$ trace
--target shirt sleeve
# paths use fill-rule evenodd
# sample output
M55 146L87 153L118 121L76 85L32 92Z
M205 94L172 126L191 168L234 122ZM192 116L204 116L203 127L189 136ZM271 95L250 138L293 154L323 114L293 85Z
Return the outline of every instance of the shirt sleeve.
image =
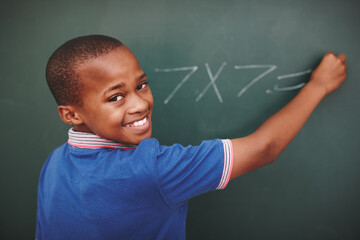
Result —
M216 139L202 142L199 146L190 146L184 147L178 144L170 146L162 146L158 144L155 151L156 167L155 165L157 182L161 193L164 199L170 206L175 208L180 206L185 203L189 199L206 192L212 190L225 188L230 178L232 167L232 146L230 140L224 140Z

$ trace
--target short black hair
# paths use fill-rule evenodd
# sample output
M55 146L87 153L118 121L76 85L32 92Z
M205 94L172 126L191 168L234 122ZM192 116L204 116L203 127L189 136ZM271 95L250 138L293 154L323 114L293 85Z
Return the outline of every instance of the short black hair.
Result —
M81 105L80 96L81 87L78 80L78 75L75 69L88 60L92 59L107 53L114 49L123 45L119 40L108 36L100 35L88 35L86 36L81 36L70 40L66 42L57 49L55 51L51 56L48 61L46 69L46 81L58 105L63 105L76 104Z

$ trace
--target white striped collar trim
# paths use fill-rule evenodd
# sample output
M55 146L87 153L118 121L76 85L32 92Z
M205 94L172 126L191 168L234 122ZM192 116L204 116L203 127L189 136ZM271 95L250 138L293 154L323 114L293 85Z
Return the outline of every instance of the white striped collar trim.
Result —
M115 148L128 149L133 149L137 147L137 145L127 145L123 144L113 141L102 138L97 135L92 133L78 132L71 128L68 132L68 144L69 144L74 147L81 148L90 148L88 149L104 148L117 149Z

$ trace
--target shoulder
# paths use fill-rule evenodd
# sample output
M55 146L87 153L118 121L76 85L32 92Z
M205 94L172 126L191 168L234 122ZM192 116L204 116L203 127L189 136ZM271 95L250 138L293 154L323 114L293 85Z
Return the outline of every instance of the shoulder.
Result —
M144 139L139 145L136 149L145 149L158 151L177 150L187 150L203 148L207 148L218 147L218 146L223 147L224 143L226 140L217 139L207 140L202 141L199 145L185 145L187 146L177 143L175 143L171 145L162 145L157 139L153 138L147 138L149 139Z
M146 153L157 161L163 161L167 162L170 161L174 162L179 161L183 162L184 160L191 161L198 161L202 159L205 160L213 160L224 159L224 156L229 148L226 143L229 141L220 139L206 140L202 141L199 145L194 146L190 145L185 146L181 144L176 143L171 145L161 145L158 140L154 139L144 139L138 147L139 152Z
M171 145L162 145L157 139L153 138L149 138L142 141L134 151L134 156L138 156L141 161L147 161L146 165L151 162L156 163L162 162L167 165L170 161L173 165L180 161L180 162L184 163L184 161L198 161L202 159L224 159L224 146L223 141L219 139L207 140L202 141L199 145L194 146L190 145L185 146L181 144L176 143Z
M149 138L142 141L139 145L137 149L143 152L145 151L152 156L162 157L171 156L175 156L176 158L193 155L198 156L206 155L208 157L219 157L231 158L232 154L232 147L230 139L218 139L206 140L202 141L199 145L194 146L190 145L185 146L181 144L176 143L171 145L164 145L160 144L158 140L153 138Z

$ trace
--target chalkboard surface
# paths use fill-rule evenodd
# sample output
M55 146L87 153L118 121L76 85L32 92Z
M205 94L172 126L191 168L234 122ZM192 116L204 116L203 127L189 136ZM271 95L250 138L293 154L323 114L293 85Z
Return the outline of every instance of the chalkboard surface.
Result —
M323 100L299 134L274 164L247 174L231 182L225 190L205 194L190 201L187 223L187 239L360 239L360 126L360 80L360 13L360 2L348 0L315 1L311 0L293 1L278 0L204 1L164 1L109 0L97 1L5 1L0 2L0 81L1 135L0 156L1 212L0 239L33 239L35 230L37 182L42 165L50 152L67 140L68 126L62 123L56 111L56 105L45 83L44 70L48 57L59 45L73 37L90 34L106 34L120 39L135 53L148 77L155 100L153 119L153 135L163 144L199 144L203 139L240 137L250 134L265 120L292 99L309 78L312 71L327 51L344 52L348 57L348 78L339 90Z

